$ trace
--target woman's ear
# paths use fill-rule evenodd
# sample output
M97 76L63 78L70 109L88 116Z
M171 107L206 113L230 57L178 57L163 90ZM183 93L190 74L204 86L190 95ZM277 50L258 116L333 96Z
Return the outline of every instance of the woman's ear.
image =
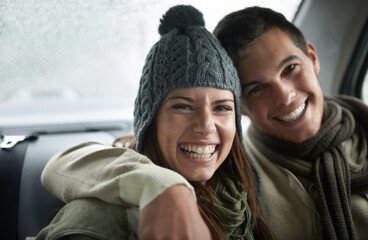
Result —
M306 41L307 50L310 58L312 61L314 70L316 75L318 75L320 70L319 60L317 54L317 52L313 44L308 41Z

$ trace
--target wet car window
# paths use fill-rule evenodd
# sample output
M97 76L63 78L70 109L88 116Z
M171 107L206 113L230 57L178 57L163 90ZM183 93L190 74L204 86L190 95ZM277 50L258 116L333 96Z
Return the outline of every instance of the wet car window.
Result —
M254 5L266 6L282 12L289 20L293 19L301 0L251 1L227 0L225 5L223 1L183 1L167 0L163 1L137 0L111 1L112 0L82 1L66 0L62 1L44 0L3 0L0 5L0 117L0 126L6 127L29 126L37 124L95 121L102 121L132 117L132 107L145 57L153 43L159 39L157 29L161 15L170 7L176 4L191 4L203 12L207 27L210 31L224 15L238 9Z
M363 81L362 94L363 101L368 104L368 70L366 73Z

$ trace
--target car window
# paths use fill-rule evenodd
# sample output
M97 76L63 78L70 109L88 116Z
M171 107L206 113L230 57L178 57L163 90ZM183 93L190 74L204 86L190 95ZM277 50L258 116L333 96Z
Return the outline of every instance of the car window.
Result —
M362 24L358 37L351 53L350 60L347 65L344 77L340 86L339 94L341 94L354 96L360 98L368 105L368 20L365 18Z
M368 103L368 41L367 43L368 37L368 20L362 34L365 37L362 37L364 43L361 45L365 46L363 48L364 50L362 51L363 53L361 57L362 65L361 63L361 68L357 70L361 73L357 75L362 79L357 79L363 83L360 85L357 87L361 86L361 93L359 93L359 95L367 105Z
M159 19L168 8L177 4L191 4L203 12L207 28L212 31L218 21L226 14L245 7L254 5L265 6L283 12L288 19L292 20L302 0L247 1L231 0L224 1L210 0L206 1L150 0L125 0L119 1L103 0L93 1L85 0L81 1L67 0L60 1L48 0L3 0L0 4L0 112L0 128L76 122L119 120L123 118L132 118L132 109L145 57L153 43L159 39L158 29Z
M363 101L368 104L368 70L366 73L363 81L362 94Z

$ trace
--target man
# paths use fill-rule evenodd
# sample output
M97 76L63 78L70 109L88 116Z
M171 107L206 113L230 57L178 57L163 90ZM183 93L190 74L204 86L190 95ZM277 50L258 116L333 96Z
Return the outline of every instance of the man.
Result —
M368 169L367 157L368 107L361 102L349 97L324 98L317 76L320 68L316 51L312 44L305 41L300 31L280 14L269 9L252 7L228 15L217 26L214 33L228 52L237 68L243 89L243 110L250 118L252 123L245 137L245 144L258 169L262 183L261 202L262 211L276 239L364 239L368 234ZM121 174L116 182L122 183L124 177L130 174L136 174L143 184L153 185L156 190L148 194L143 190L134 195L134 199L129 197L133 191L119 185L119 197L130 203L141 204L140 237L148 240L152 234L160 240L173 234L195 239L204 227L197 227L197 223L203 223L200 217L193 207L193 197L183 181L160 180L170 174L157 170L151 175L144 166L135 163L136 171L129 170L129 174ZM67 187L56 187L60 182L55 175L57 171L75 176L81 171L81 166L74 171L59 169L65 162L67 157L58 155L49 164L44 171L43 184L64 200L80 197L97 195L107 201L111 201L107 196L79 188L70 193ZM80 155L85 155L90 149L74 155L69 150L68 157L73 159ZM93 189L104 187L97 184Z
M365 227L368 223L368 203L365 197L367 190L367 123L368 115L367 106L353 98L324 98L317 76L320 68L316 51L312 44L305 41L301 32L281 15L268 9L253 7L229 14L216 26L215 33L233 60L239 74L243 89L244 109L251 120L252 124L245 138L246 146L257 163L263 182L262 206L270 227L277 239L313 239L317 238L332 239L363 239L367 233Z

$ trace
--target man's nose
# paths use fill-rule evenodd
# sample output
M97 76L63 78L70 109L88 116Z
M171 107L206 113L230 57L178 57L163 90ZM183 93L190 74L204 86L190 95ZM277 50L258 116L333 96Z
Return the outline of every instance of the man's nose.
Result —
M201 110L199 113L195 122L193 125L193 131L197 133L199 133L203 135L209 135L215 132L216 128L215 124L215 120L213 115L210 110Z
M272 97L276 105L288 105L295 100L296 96L296 92L295 87L292 83L291 81L285 80L279 80L274 82L273 90L272 92L273 96Z

